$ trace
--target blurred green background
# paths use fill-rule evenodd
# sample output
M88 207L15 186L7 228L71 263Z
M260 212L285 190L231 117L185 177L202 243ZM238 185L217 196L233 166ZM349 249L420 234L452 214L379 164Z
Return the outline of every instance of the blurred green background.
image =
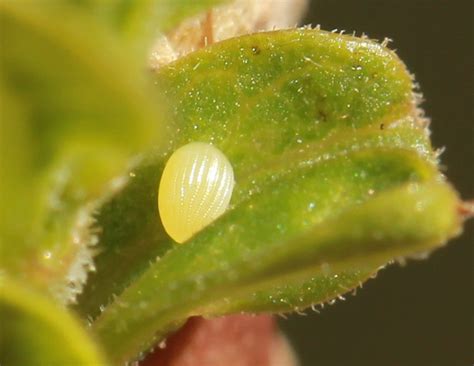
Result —
M467 223L463 236L451 242L449 246L436 252L426 261L409 261L404 268L394 265L380 272L376 280L371 280L354 296L348 295L346 299L326 308L319 314L309 311L306 316L294 315L280 322L282 328L288 335L304 366L315 365L382 365L386 366L405 365L472 365L474 361L474 289L473 265L474 219ZM474 0L313 0L305 23L320 24L323 29L343 29L350 33L355 30L359 36L363 31L372 38L381 39L388 37L395 41L390 45L406 63L410 71L415 74L426 100L423 106L432 120L432 137L435 147L447 147L442 156L442 162L446 167L445 173L464 198L474 198L474 129L473 110L474 32L473 28Z

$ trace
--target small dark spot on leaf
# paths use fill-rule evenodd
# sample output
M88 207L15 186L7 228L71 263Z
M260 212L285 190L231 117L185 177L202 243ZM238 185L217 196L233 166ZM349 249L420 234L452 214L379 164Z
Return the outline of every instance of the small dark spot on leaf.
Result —
M380 130L384 130L385 127L383 122L381 125L380 123Z
M326 122L327 120L327 114L324 110L320 109L319 109L317 113L317 116L318 120L323 121L321 122Z
M259 55L261 53L261 49L257 46L253 46L252 45L251 50L254 55Z

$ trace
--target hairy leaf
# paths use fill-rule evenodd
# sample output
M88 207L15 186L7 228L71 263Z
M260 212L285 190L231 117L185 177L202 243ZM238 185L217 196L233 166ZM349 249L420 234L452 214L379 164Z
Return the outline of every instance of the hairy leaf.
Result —
M279 283L285 283L321 274L337 274L346 269L378 265L395 257L404 256L432 249L459 232L460 220L457 216L457 198L450 189L443 184L412 184L386 192L359 206L316 226L301 236L287 241L266 241L263 246L261 235L269 233L249 221L261 223L254 215L248 215L251 209L246 204L242 208L247 218L236 221L234 216L242 213L237 209L224 220L198 235L189 243L171 251L159 262L151 267L108 307L95 323L94 327L105 347L116 362L121 362L137 355L150 347L178 323L188 316L197 314L202 307L228 296L248 295ZM245 228L240 230L235 228L235 222Z
M151 155L131 172L132 177L124 190L101 209L97 221L103 230L96 272L79 301L78 310L85 316L95 317L103 310L94 326L108 351L113 351L116 362L136 357L191 315L205 314L209 316L237 311L290 311L328 300L355 287L391 259L431 250L459 232L458 200L437 169L436 154L432 151L425 126L417 108L410 75L394 53L373 41L316 30L302 29L257 34L225 41L191 54L161 69L157 75L157 84L166 91L166 97L173 109L172 130L172 147L167 153ZM158 182L166 159L172 150L191 141L212 142L224 152L234 167L236 186L228 212L185 244L176 247L163 231L156 206Z

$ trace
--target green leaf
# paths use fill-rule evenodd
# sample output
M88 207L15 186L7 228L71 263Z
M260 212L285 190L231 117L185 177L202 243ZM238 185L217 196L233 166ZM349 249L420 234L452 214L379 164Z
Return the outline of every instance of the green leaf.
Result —
M412 79L395 53L372 41L315 30L304 29L255 34L222 42L189 55L158 71L157 83L165 92L174 113L172 149L165 154L152 154L133 170L127 187L101 209L97 221L103 232L95 274L79 299L78 310L85 316L97 316L103 310L93 327L116 363L136 357L191 315L215 315L238 311L290 311L328 300L354 287L392 259L431 250L459 232L461 223L457 209L459 201L438 171L436 156L432 149L412 91ZM175 246L164 232L159 219L156 205L157 187L164 164L171 151L191 141L212 142L227 155L234 168L236 184L230 207L226 214L182 246ZM276 306L272 299L285 300Z
M83 330L81 325L77 319L42 295L30 289L19 282L13 282L9 279L3 277L0 286L0 317L2 321L2 331L0 335L0 364L5 365L106 365L105 360L88 334Z
M133 156L154 146L159 151L167 139L166 126L161 122L156 93L149 85L141 64L136 62L110 33L92 17L64 4L46 1L42 7L19 2L1 2L0 7L0 23L2 28L0 62L1 71L0 90L2 98L1 153L2 178L0 199L1 207L7 207L0 220L2 260L1 267L13 274L49 288L51 292L64 301L72 298L86 275L84 268L92 265L90 247L95 239L89 228L92 221L90 214L95 207L92 202L116 191L121 181L111 181L126 170Z
M192 141L214 142L229 158L233 165L237 182L232 201L234 205L262 190L261 183L275 178L296 162L327 159L348 151L357 151L365 146L374 148L386 146L413 149L434 163L428 137L416 120L413 102L411 79L404 66L395 54L372 42L330 33L306 30L296 30L261 34L226 41L188 56L159 72L158 79L159 86L168 93L169 103L175 106L173 149ZM124 191L102 208L97 225L103 229L101 244L106 249L96 258L97 274L92 277L78 305L87 316L97 316L100 305L105 306L113 295L118 294L149 265L150 258L160 257L172 244L162 228L156 211L157 186L167 155L151 155L140 167L133 170L133 177ZM333 202L312 212L320 216L314 222L321 220L335 207L343 208L344 198L341 191L332 191L336 196ZM358 202L371 188L368 181L347 204ZM114 264L127 260L127 268L115 268ZM335 184L342 187L337 175ZM305 204L310 204L313 194Z
M199 309L200 314L207 317L212 317L232 314L240 312L259 313L277 313L294 312L301 313L309 308L317 312L316 304L324 307L325 303L332 303L337 298L344 299L343 294L351 292L355 294L358 288L368 279L374 277L380 268L360 268L362 269L346 270L341 272L328 274L321 273L303 281L286 281L282 284L276 285L244 295L236 296L228 296L219 301L206 306Z
M365 203L319 225L292 240L262 242L262 234L268 235L268 230L257 227L263 223L258 213L253 214L249 204L235 210L218 223L196 236L194 240L169 252L161 261L153 265L106 309L93 326L107 351L111 352L114 362L122 362L149 348L179 321L191 315L199 314L201 309L227 296L247 296L260 289L270 288L276 283L285 283L321 274L336 274L346 269L378 265L394 258L432 249L459 232L460 221L457 215L457 198L445 184L432 183L428 184L410 184L384 193ZM257 206L269 214L272 208Z

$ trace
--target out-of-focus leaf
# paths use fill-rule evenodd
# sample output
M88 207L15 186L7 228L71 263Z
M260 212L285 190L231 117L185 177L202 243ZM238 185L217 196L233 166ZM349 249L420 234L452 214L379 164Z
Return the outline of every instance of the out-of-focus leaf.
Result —
M171 248L172 242L163 231L156 208L157 185L168 154L151 156L131 173L133 178L122 192L102 208L98 218L103 234L100 245L102 252L97 258L97 270L80 299L78 309L86 316L97 316L100 304L103 312L93 326L116 362L136 357L190 315L212 315L238 311L289 311L330 299L358 284L391 259L433 249L459 232L458 199L437 170L436 159L415 103L410 75L394 53L370 40L307 29L256 34L229 40L191 54L158 71L157 80L174 109L172 149L192 141L213 143L225 153L234 167L236 186L228 212L185 244ZM275 307L270 297L289 300ZM328 286L324 281L330 276L333 282Z
M135 51L135 55L140 56L143 61L144 51L148 51L151 46L150 42L162 32L167 32L187 18L195 14L209 9L221 3L227 2L224 0L202 0L198 1L182 0L141 0L137 1L125 0L108 1L96 0L90 0L82 3L82 6L98 15L103 21L111 27L113 31L117 32L125 43Z
M177 0L154 0L154 7L156 10L157 19L156 23L159 24L160 29L166 31L171 29L185 19L199 12L211 9L213 7L221 3L229 2L231 0L203 0L199 1Z
M42 295L21 284L2 277L0 287L0 316L1 320L0 345L0 364L6 365L106 365L107 363L88 334L83 329L81 323L62 308L60 308Z
M0 7L1 41L0 65L1 69L0 90L2 99L1 138L1 164L2 172L1 195L2 216L0 221L2 260L1 267L16 275L47 286L62 300L66 300L85 279L84 267L92 266L90 247L95 239L89 228L92 221L90 214L94 207L90 202L118 189L122 181L110 181L124 172L135 154L156 145L158 150L167 139L167 130L162 122L155 93L149 86L142 65L134 60L106 28L97 23L95 18L66 5L55 2L45 2L43 6L36 6L23 2L1 2Z

